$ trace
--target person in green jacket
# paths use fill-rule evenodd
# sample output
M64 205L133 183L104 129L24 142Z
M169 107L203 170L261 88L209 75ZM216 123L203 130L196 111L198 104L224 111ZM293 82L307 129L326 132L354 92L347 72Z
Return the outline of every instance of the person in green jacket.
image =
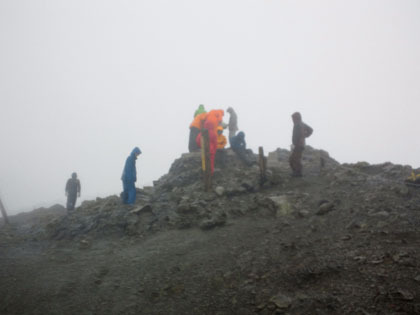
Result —
M206 111L203 104L200 104L197 110L195 111L194 116L195 117L200 114L202 113L206 113Z

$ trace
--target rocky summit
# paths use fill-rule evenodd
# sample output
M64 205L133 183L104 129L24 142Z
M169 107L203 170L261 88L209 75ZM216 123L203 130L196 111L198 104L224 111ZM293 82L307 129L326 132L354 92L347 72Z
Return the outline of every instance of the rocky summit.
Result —
M292 177L288 164L289 150L279 149L268 154L266 176L262 179L257 155L253 154L255 162L252 166L244 165L229 148L224 158L216 160L211 192L204 191L200 152L184 154L172 164L168 173L154 182L152 187L138 188L136 204L132 206L122 205L118 195L84 202L70 214L61 205L9 217L9 226L0 221L0 314L416 314L420 313L420 187L404 185L404 179L414 171L411 167L388 163L373 165L363 162L352 164L340 164L323 151L308 146L303 155L304 178Z

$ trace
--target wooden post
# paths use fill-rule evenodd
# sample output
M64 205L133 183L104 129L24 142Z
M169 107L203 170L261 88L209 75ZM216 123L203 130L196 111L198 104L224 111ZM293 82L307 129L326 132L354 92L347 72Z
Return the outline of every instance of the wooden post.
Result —
M320 156L320 173L322 173L325 167L325 160L323 156Z
M201 134L202 159L203 168L204 184L205 191L207 192L211 190L212 183L211 172L210 150L209 137L208 130L206 129L202 129Z
M266 180L266 159L264 156L264 154L263 147L259 147L259 159L260 177L260 184L262 185Z
M6 211L0 198L0 208L5 224L9 224L9 223Z

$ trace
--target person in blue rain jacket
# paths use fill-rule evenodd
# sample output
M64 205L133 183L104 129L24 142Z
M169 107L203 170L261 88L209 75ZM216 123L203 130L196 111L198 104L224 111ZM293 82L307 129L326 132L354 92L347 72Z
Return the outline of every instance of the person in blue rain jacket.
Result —
M135 183L137 179L136 165L136 161L137 157L141 154L141 150L137 147L135 147L127 158L125 164L122 175L121 179L123 184L122 201L125 204L134 204L136 199L136 192Z

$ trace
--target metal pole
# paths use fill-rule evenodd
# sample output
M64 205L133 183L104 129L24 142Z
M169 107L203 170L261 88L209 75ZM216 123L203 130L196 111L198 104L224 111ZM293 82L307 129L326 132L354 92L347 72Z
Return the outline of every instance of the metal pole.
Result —
M6 211L2 202L0 198L0 208L5 224L9 224L8 217Z

